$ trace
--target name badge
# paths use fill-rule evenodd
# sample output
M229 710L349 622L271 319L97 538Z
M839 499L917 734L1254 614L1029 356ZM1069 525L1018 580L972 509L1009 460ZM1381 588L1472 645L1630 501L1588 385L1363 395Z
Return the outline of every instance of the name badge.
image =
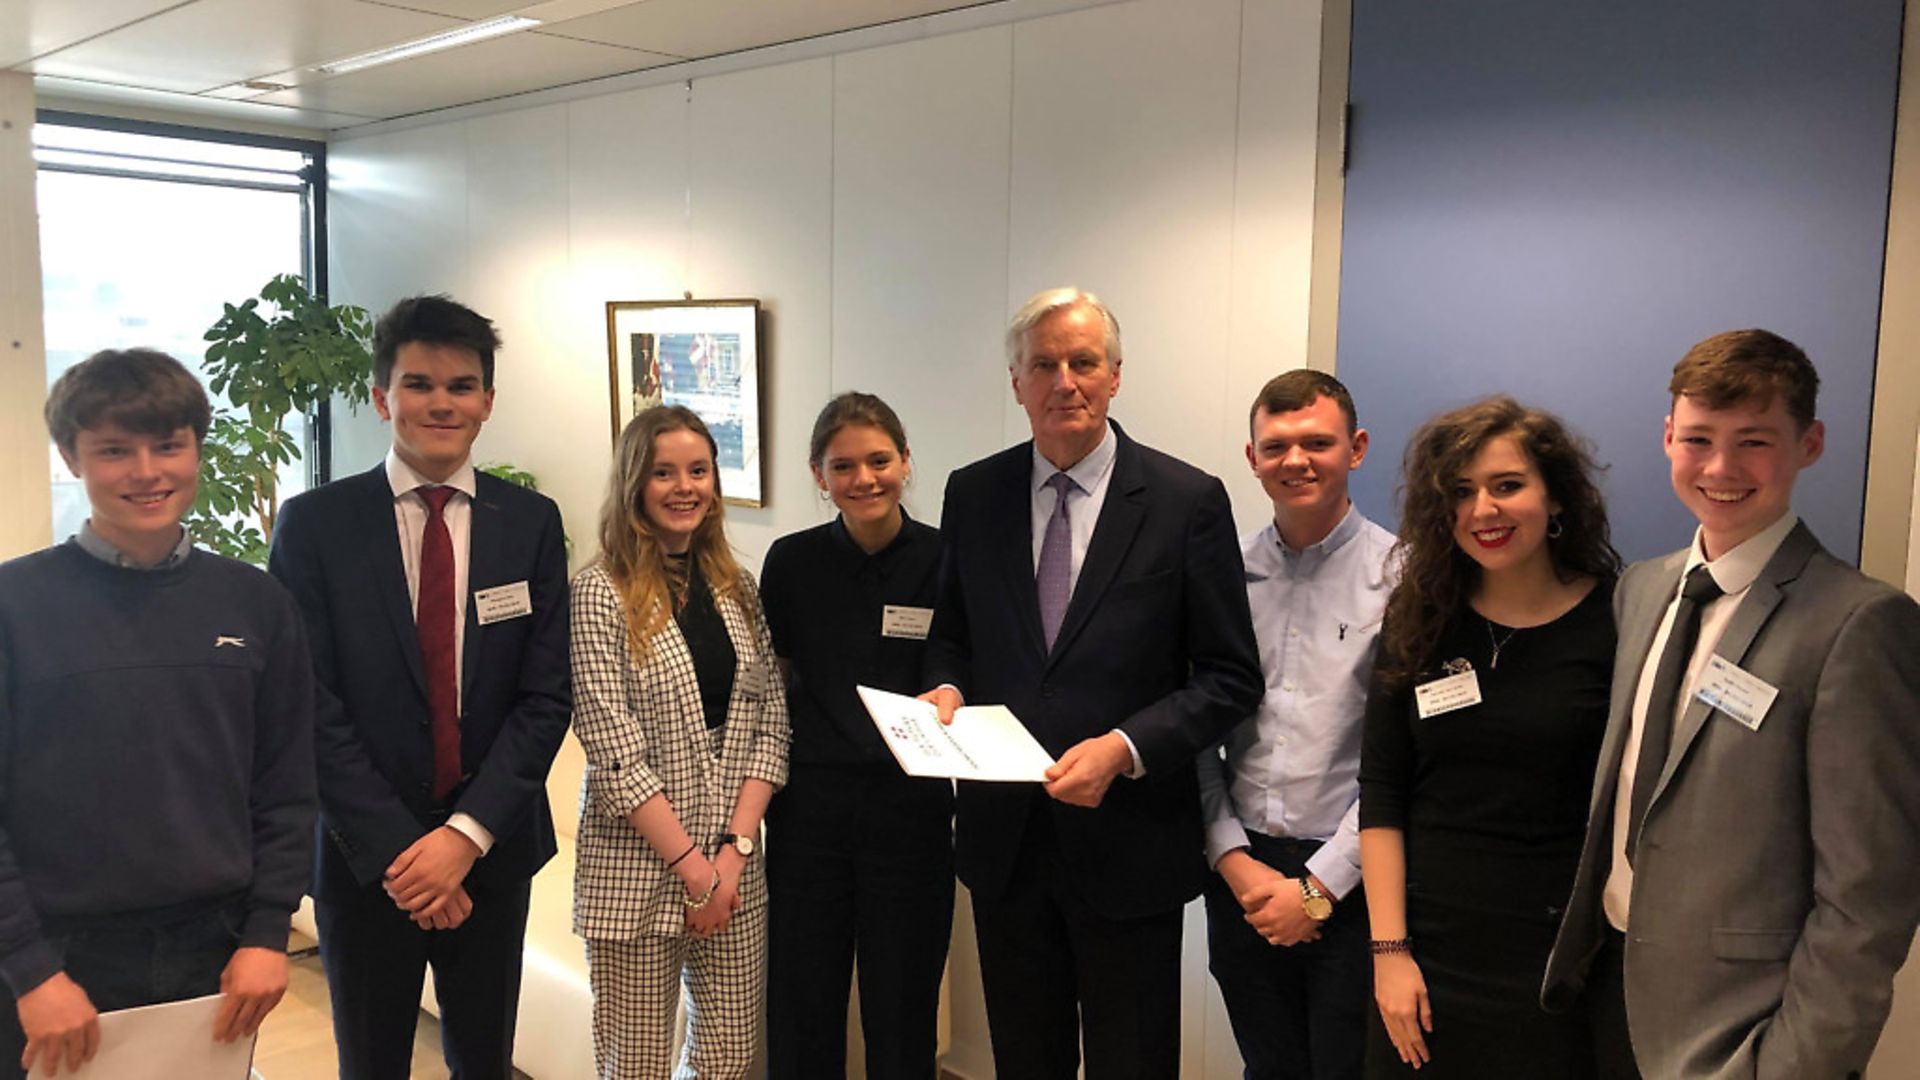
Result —
M1480 704L1482 700L1476 672L1469 668L1463 671L1415 686L1416 704L1419 717L1424 719Z
M1694 697L1729 716L1750 730L1757 731L1778 693L1776 688L1718 655L1711 655L1694 691Z
M528 581L522 581L477 591L473 595L477 623L482 626L531 614L532 610Z
M881 633L883 637L924 640L929 636L934 613L933 609L929 608L894 605L884 605Z

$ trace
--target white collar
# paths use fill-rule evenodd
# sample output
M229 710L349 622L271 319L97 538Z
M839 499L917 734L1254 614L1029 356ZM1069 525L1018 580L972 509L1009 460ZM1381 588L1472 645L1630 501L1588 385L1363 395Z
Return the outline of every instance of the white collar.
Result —
M1730 595L1742 592L1751 586L1799 520L1796 514L1790 509L1772 524L1715 559L1707 561L1702 552L1702 536L1698 527L1682 574L1682 578L1696 566L1707 565L1710 574L1723 593Z
M434 482L423 478L390 447L385 459L384 466L392 493L396 499L421 487L435 486ZM476 485L476 472L469 457L443 484L466 494L470 500L475 497Z

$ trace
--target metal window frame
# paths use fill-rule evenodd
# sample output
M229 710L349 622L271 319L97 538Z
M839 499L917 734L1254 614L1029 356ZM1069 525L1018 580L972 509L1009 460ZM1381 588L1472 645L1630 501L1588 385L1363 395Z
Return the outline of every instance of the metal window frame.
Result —
M301 223L304 260L303 273L317 295L325 299L329 290L327 240L327 145L326 141L228 131L185 124L107 116L56 109L37 109L36 123L305 153L308 164L298 171L303 210ZM331 480L330 408L324 402L309 419L307 445L303 448L311 485L317 486ZM38 167L50 170L214 186L285 191L284 187L203 177L165 176L108 168L89 169L83 166L63 164Z

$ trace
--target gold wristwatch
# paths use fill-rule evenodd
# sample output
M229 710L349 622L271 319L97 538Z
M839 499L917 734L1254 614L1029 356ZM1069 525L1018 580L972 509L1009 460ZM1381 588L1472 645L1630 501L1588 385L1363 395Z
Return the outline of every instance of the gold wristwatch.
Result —
M1299 880L1305 914L1317 922L1325 922L1333 913L1333 900L1325 893L1315 886L1310 878L1303 876Z

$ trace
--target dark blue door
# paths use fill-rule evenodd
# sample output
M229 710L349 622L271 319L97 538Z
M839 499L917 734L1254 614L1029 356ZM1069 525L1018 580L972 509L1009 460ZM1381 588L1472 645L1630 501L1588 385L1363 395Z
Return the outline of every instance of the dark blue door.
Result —
M1498 390L1559 412L1599 445L1619 548L1634 559L1683 545L1693 521L1671 494L1659 440L1670 368L1692 342L1720 330L1762 325L1799 342L1821 370L1827 453L1797 488L1796 507L1835 554L1857 561L1885 231L1902 7L1900 0L1625 0L1583 4L1530 0L1355 0L1350 98L1353 107L1339 316L1338 373L1352 389L1377 455L1355 478L1355 493L1366 511L1390 522L1400 454L1411 428L1437 411Z

